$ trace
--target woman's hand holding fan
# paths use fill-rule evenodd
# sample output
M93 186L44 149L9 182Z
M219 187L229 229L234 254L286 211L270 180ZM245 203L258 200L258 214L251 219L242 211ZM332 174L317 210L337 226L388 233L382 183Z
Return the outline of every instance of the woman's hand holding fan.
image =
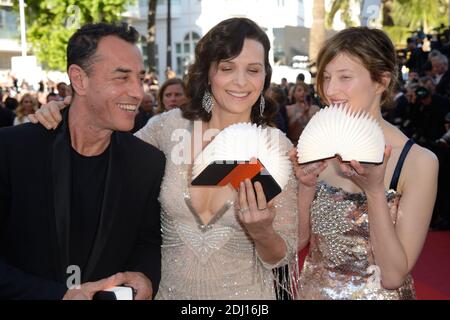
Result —
M238 215L241 222L245 227L252 239L256 240L265 238L270 233L274 232L273 225L273 221L275 217L275 211L267 209L271 206L271 201L268 205L262 186L260 182L256 182L253 186L249 179L245 179L245 181L241 182L239 188L239 211Z
M391 154L392 148L391 146L386 146L384 152L384 162L380 165L366 164L362 164L355 160L351 160L349 164L340 161L340 168L343 174L353 181L358 187L364 191L366 195L376 194L382 192L383 194L385 190L384 183L384 179L386 170L386 166Z
M290 162L285 150L281 149L280 136L277 130L263 127L248 123L238 123L230 126L221 131L210 144L208 144L195 160L192 172L193 176L192 185L216 185L221 186L230 184L237 190L241 181L248 178L253 182L259 181L263 187L266 199L271 200L282 191L287 184L292 170Z
M306 187L311 188L315 190L316 185L320 174L327 166L326 160L323 160L308 164L300 165L298 162L297 153L297 149L292 149L289 154L291 161L293 165L295 174L300 184Z

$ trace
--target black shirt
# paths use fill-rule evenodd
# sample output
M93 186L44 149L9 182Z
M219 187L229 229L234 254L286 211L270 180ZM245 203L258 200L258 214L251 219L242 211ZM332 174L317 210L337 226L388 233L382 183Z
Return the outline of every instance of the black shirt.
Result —
M97 233L103 202L106 176L109 159L109 146L103 153L97 156L86 157L79 154L72 148L71 153L72 180L71 199L70 238L70 247L69 252L70 264L80 266L82 273L87 263Z
M12 111L3 107L0 101L0 127L3 127L12 126L14 121L14 115Z

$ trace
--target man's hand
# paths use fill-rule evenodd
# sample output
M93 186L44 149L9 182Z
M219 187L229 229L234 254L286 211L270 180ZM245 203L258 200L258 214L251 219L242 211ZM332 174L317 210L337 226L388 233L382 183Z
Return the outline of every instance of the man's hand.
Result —
M151 281L143 273L139 272L125 272L121 274L123 274L124 280L122 284L131 287L135 290L136 294L135 296L135 300L151 300L153 291Z
M27 115L30 122L35 124L40 123L49 130L52 129L56 129L59 123L62 121L61 110L70 105L71 99L72 97L68 96L62 101L52 101L44 105L33 114Z
M125 282L125 278L124 273L118 273L110 277L94 282L87 282L83 284L77 289L69 289L64 296L62 300L91 300L96 292L120 285Z

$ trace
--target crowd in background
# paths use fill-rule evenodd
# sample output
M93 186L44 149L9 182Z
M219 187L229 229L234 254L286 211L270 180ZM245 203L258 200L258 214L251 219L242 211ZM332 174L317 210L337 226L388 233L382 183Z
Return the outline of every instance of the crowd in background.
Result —
M437 40L420 33L408 39L406 48L399 51L400 80L396 85L396 93L393 104L383 107L383 117L396 126L407 136L420 145L433 151L439 159L439 182L437 199L431 224L431 229L450 230L450 72L448 66L450 51L450 31L446 30ZM324 106L312 85L306 84L304 75L300 73L295 83L288 83L285 78L278 84L273 83L266 93L266 98L274 101L279 106L274 121L274 125L284 132L295 145L304 128L313 115ZM41 105L53 100L62 100L71 94L72 90L69 84L62 82L40 81L38 90L31 90L26 83L19 84L14 78L8 84L0 87L0 127L16 125L28 122L28 115L35 112ZM152 116L187 104L185 82L172 72L168 72L166 81L160 83L155 75L147 74L144 83L145 95L136 117L133 133L143 127Z

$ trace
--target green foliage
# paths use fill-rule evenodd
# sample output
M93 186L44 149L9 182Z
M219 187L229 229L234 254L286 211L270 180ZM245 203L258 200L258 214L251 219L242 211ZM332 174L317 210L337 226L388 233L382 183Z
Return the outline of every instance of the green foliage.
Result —
M350 0L334 0L332 3L330 11L327 13L326 18L326 26L327 28L331 28L333 23L333 20L339 10L341 10L341 18L344 23L348 27L356 26L357 24L352 20L350 6L351 5Z
M384 26L383 30L387 32L395 44L405 44L407 37L411 36L411 31L423 28L424 33L431 33L433 28L439 27L441 24L448 25L448 0L381 0L382 5L388 5L392 8L390 14L394 22L394 26ZM341 17L347 27L355 24L351 21L350 12L351 0L333 0L331 6L330 12L327 13L326 25L331 28L333 19L339 10L341 10ZM361 4L362 0L356 0L354 3Z
M407 38L411 36L410 28L402 26L386 26L382 28L390 38L393 43L399 48L405 46Z
M396 26L402 26L414 30L422 27L425 33L430 33L433 28L437 27L441 24L448 25L448 5L447 0L394 0L393 5L392 17Z
M134 2L136 0L26 0L26 18L28 27L27 36L32 45L32 50L39 60L46 68L64 71L66 68L66 46L69 38L79 27L85 23L94 22L112 22L121 20L120 15L125 9L127 5ZM15 8L18 10L17 3Z
M404 47L406 43L406 39L412 35L412 31L422 28L425 33L433 33L432 29L440 26L441 24L448 25L448 5L447 0L394 0L391 14L394 21L394 26L390 27L384 27L383 29L390 37L395 44L400 47Z

